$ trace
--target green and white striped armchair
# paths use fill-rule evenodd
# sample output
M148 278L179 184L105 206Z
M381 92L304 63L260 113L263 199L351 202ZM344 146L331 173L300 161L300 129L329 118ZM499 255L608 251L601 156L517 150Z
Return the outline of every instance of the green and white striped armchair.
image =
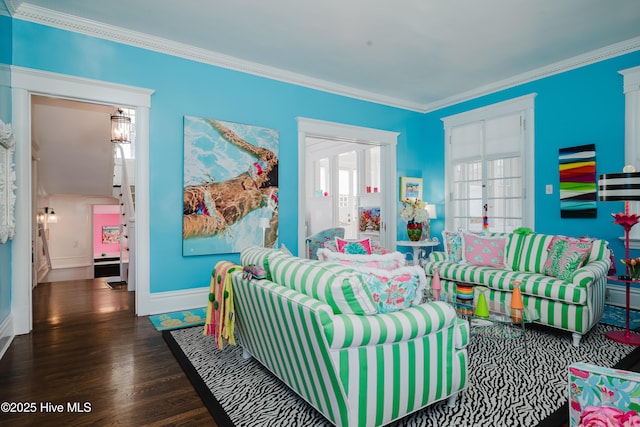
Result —
M382 426L436 402L447 399L450 406L454 406L457 394L467 386L469 324L458 318L451 305L440 302L428 302L390 313L376 313L363 290L364 283L356 271L347 266L293 257L272 249L250 248L241 253L241 264L264 266L269 279L246 279L240 271L232 274L238 340L244 351L254 357L336 426Z

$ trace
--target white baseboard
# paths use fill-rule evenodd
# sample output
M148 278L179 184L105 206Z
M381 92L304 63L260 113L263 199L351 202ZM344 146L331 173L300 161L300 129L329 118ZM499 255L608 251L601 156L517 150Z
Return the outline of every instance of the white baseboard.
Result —
M76 280L94 279L94 271L92 266L84 266L86 267L62 268L57 268L53 269L48 272L44 281L48 282L52 282Z
M0 325L0 358L1 360L13 340L14 336L13 319L13 315L9 314L5 320Z
M150 293L150 307L149 314L156 314L206 307L208 302L209 287L203 287L185 290L154 293Z
M606 303L615 306L626 307L626 286L619 284L609 283L607 284L606 299ZM630 309L640 310L640 289L631 287L630 292Z

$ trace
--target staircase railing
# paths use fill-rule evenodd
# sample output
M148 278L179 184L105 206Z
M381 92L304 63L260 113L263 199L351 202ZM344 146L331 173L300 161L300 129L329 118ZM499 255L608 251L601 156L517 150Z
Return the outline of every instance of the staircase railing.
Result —
M122 280L127 282L129 290L135 290L135 208L128 177L126 161L122 144L116 143L122 161L121 172L121 195L120 199L121 205L121 216L120 220L122 232L121 231L120 252L120 276ZM124 261L124 255L128 250L128 267Z

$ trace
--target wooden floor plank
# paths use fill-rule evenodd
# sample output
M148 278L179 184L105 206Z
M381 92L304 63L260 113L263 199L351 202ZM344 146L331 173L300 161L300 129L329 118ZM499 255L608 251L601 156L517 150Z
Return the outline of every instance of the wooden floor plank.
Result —
M33 291L33 332L16 337L0 362L0 402L36 403L36 413L0 413L0 425L23 426L88 426L216 426L215 422L159 333L152 325L147 317L136 317L134 309L134 293L123 290L112 290L105 285L105 278L100 279L39 284ZM64 407L64 413L46 412L46 402ZM91 408L82 414L68 411L78 408L85 410L85 401Z

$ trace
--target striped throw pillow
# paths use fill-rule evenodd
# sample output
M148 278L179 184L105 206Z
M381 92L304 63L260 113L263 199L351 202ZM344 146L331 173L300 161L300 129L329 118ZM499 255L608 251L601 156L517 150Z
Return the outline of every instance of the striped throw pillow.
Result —
M359 272L349 267L315 260L310 260L278 254L270 254L269 259L269 265L271 269L272 281L324 302L331 306L335 314L345 314L368 315L378 313L372 297Z
M514 271L518 271L539 273L543 273L545 263L547 259L549 246L554 236L534 233L525 235L514 233L509 236L505 249L505 262L506 266Z

